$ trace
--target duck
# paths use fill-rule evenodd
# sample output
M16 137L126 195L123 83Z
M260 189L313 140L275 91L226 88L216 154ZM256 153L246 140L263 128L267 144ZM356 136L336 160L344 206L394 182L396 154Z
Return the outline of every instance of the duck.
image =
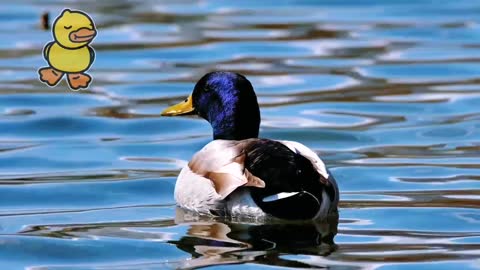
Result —
M77 90L83 88L87 88L92 80L91 76L85 72L90 68L95 58L95 52L89 45L96 36L97 32L93 20L85 12L76 10L64 9L54 22L52 29L53 41L46 44L43 50L43 55L49 66L41 68L38 71L41 81L52 87L58 84L62 77L66 74L68 85L73 90Z
M177 178L174 191L174 198L178 206L185 210L202 215L261 219L270 218L288 220L321 220L333 215L338 215L339 189L335 179L324 163L315 152L299 142L264 138L259 137L261 117L257 97L251 82L243 75L227 71L215 71L206 74L196 83L191 94L184 101L163 110L161 116L170 116L196 115L209 122L213 130L213 140L193 155L192 159L181 170Z

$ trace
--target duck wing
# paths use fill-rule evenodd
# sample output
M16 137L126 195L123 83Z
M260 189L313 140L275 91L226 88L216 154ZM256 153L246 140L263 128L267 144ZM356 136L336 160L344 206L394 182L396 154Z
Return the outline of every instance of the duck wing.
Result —
M326 167L326 166L316 153L309 148L299 142L282 140L284 141L278 141L280 142L288 147L293 151L303 156L311 161L314 167L322 177L318 180L327 187L326 190L327 193L332 202L332 204L335 208L338 206L339 198L339 191L338 186L335 179Z
M49 61L49 59L48 59L51 46L56 42L53 41L48 43L44 46L43 53L44 58L48 63Z
M338 190L335 181L326 168L324 164L313 151L300 143L287 141L276 141L265 139L258 139L246 145L245 168L251 173L264 181L265 187L261 189L255 188L251 189L252 198L263 211L279 218L292 219L307 219L325 217L330 212L336 209L338 201Z
M90 66L93 62L94 64L95 58L95 53L94 49L89 46L87 46L87 47L89 51L90 57Z

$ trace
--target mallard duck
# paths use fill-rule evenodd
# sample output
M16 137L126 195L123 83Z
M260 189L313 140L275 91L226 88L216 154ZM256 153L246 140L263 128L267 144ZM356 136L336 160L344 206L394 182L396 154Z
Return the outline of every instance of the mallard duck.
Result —
M336 214L339 197L339 191L335 180L322 161L312 150L300 143L292 141L283 141L259 138L260 114L257 98L252 85L245 76L231 72L216 71L206 74L197 82L191 95L180 103L166 109L162 112L162 116L171 116L195 114L208 121L213 129L213 140L201 149L181 171L177 180L174 193L175 200L181 208L201 214L237 217L270 217L293 220L323 219L332 214Z

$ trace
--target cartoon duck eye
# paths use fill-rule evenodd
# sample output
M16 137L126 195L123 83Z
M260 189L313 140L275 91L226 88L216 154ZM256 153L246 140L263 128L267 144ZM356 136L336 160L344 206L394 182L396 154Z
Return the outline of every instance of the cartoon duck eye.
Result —
M66 28L67 30L72 28L72 25L68 26L64 26L65 30Z

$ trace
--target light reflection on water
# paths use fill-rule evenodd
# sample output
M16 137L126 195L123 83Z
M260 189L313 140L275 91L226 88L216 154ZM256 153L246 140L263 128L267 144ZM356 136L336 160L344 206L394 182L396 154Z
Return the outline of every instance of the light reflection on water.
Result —
M58 1L39 2L26 0L1 4L0 10L0 209L0 260L5 269L152 269L214 266L218 268L307 267L327 267L331 269L480 269L480 138L479 89L480 4L473 1L408 1L396 0L380 3L368 0L315 1L311 0L293 1ZM185 218L174 206L173 193L176 175L192 154L210 141L211 131L207 123L196 118L160 118L159 111L189 94L195 81L203 74L214 69L226 69L246 74L256 88L262 111L262 137L299 141L316 150L330 167L342 190L340 219L318 224L282 224ZM48 9L53 17L66 6L81 9L92 15L100 32L93 45L98 55L91 71L94 80L90 90L72 93L63 82L57 88L49 88L37 81L37 68L44 65L40 50L52 35L37 28L40 13Z

